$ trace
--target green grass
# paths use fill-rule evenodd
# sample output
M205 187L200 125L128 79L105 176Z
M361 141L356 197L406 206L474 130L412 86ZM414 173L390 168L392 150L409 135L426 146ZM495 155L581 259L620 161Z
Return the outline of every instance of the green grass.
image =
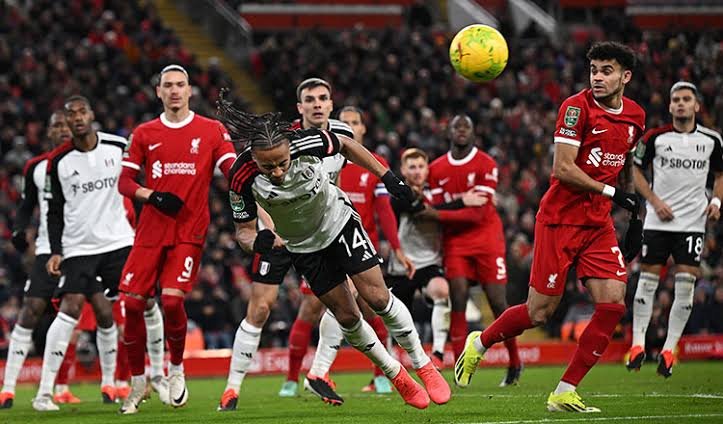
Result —
M420 411L404 405L397 394L384 396L360 393L359 389L370 380L370 374L334 374L340 393L346 401L342 407L328 407L307 392L296 398L283 399L276 396L283 379L279 377L248 377L241 390L237 412L218 413L215 409L225 385L224 379L192 380L188 382L190 398L187 406L176 410L162 405L155 398L143 405L136 416L116 416L118 406L101 404L98 385L74 385L73 390L84 402L78 405L62 405L60 413L36 413L30 405L36 386L19 386L14 407L10 410L0 410L0 423L175 423L179 422L198 423L304 423L308 422L339 423L460 423L504 422L510 423L563 421L568 422L619 422L706 423L723 422L723 362L685 362L675 367L673 377L667 380L655 375L655 365L648 362L640 373L628 373L622 364L595 367L586 378L579 391L588 404L602 408L602 414L583 415L545 412L545 402L548 394L555 386L563 371L563 367L537 367L524 370L520 387L497 388L503 373L502 369L481 369L475 376L470 387L464 390L453 388L453 397L449 404L442 406L431 405L427 410ZM445 375L451 381L451 372Z

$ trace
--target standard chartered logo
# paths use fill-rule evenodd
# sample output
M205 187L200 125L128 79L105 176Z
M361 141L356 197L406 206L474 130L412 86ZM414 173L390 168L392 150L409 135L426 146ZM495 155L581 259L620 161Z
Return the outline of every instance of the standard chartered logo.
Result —
M588 157L587 164L591 164L595 166L595 167L599 167L602 157L602 150L600 147L596 147L592 149Z
M161 178L164 175L196 175L196 164L192 162L182 162L162 163L159 159L153 163L151 173L153 179Z
M591 164L596 167L604 166L615 167L622 167L625 163L625 154L604 153L600 147L594 147L590 152L588 157L587 164Z
M158 160L152 164L152 178L155 179L160 178L163 174L162 167L162 163Z

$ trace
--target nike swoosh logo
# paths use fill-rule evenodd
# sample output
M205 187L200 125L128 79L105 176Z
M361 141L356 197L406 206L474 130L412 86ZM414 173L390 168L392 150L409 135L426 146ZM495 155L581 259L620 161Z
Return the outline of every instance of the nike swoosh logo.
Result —
M608 129L596 130L596 128L593 128L592 130L592 134L600 134L605 132L609 130Z
M616 275L619 276L625 275L628 272L624 271L616 271Z
M184 389L179 398L175 399L173 399L174 401L174 403L178 404L182 402L183 398L184 397L186 392L186 388L184 386Z
M181 277L178 277L177 280L177 282L188 282L189 280L189 279Z
M602 355L603 354L596 352L598 351L593 351L592 354L597 357L601 357Z
M450 178L447 178L439 180L439 185L441 186L445 184L449 181Z
M161 143L155 143L157 144L153 144L149 145L149 151L151 151L161 146L163 144Z

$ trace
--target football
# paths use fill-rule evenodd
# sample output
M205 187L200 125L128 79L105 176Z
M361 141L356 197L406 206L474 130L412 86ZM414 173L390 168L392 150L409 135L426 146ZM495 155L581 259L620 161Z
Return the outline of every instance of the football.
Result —
M461 29L452 40L449 51L450 60L453 67L458 74L473 82L484 82L492 80L501 74L508 62L508 48L506 40L498 30L489 26L480 24L474 24Z

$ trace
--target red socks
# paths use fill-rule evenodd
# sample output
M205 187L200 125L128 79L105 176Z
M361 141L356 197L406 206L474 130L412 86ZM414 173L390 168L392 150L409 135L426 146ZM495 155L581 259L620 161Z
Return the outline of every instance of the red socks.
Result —
M170 356L170 363L174 365L180 365L183 361L187 328L187 317L184 305L184 298L180 296L161 294L161 301L164 313L164 326L165 336L168 343ZM144 317L141 313L141 321Z
M375 332L382 344L386 349L389 332L386 327L382 318L377 315L369 323ZM374 368L374 377L383 376L385 375L383 371L376 365Z
M313 327L311 323L296 318L292 326L289 337L289 369L287 375L287 381L298 381L300 371L304 357L307 353Z
M116 368L114 377L116 381L127 381L130 379L131 375L129 364L127 348L121 336L118 340Z
M480 337L483 345L488 348L498 342L513 338L521 334L525 330L533 327L526 304L520 304L506 309L490 326L485 329ZM512 360L512 351L510 353L511 358ZM516 351L516 342L514 348Z
M76 342L68 345L66 352L58 372L56 379L56 384L61 385L67 385L69 380L69 372L70 368L74 365L76 358Z
M576 351L563 376L561 381L577 386L583 378L596 363L602 355L609 343L612 334L625 311L625 305L607 303L595 304L595 311L587 327L580 337Z
M464 349L464 347L468 331L466 316L464 311L451 311L450 316L450 326L449 333L450 341L452 345L455 359L456 357L457 359Z
M132 375L136 376L145 374L145 370L146 328L144 318L145 301L132 296L123 295L125 304L126 320L123 338L127 354L126 354Z

